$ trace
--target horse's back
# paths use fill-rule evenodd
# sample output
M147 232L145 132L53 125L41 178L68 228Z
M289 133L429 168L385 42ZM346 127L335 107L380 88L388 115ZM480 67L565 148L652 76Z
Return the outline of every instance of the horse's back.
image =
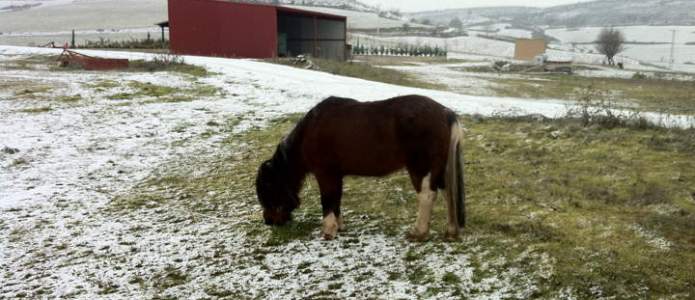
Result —
M381 101L369 102L360 102L352 99L332 97L321 102L307 114L304 144L304 155L309 164L318 168L331 168L350 175L362 175L381 176L401 168L411 161L445 155L449 139L452 112L432 99L420 96L404 96Z
M407 120L411 120L415 118L427 119L434 122L442 120L446 120L449 125L455 121L456 115L451 111L442 105L428 97L416 95L407 95L380 101L366 102L361 102L350 98L330 97L324 100L314 107L310 113L311 117L323 120L327 118L334 122L339 116L350 116L362 119L367 119L377 122L390 119Z

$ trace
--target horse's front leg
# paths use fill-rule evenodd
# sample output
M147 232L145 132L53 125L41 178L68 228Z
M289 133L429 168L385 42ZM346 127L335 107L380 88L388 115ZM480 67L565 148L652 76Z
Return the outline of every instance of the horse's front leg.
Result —
M341 176L326 176L316 175L320 190L321 196L321 201L323 212L323 219L322 234L324 239L331 240L337 236L337 232L343 228L343 220L340 210L340 206L342 194L342 188L343 180Z

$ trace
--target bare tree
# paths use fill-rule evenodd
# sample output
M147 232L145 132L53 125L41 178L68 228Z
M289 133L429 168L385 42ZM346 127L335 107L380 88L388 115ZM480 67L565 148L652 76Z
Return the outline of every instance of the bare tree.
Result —
M450 22L449 26L458 30L462 30L463 28L463 23L458 17L454 17Z
M604 28L600 33L597 40L597 44L596 48L598 52L606 56L609 65L615 65L614 57L618 54L624 51L624 47L625 39L624 34L619 30L612 28Z

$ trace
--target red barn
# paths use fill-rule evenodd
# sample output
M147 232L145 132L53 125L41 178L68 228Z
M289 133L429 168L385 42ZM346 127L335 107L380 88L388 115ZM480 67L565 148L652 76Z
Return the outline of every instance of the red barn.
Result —
M270 58L308 54L314 57L345 60L347 55L346 30L346 17L303 10L280 6L242 3L219 0L168 0L168 8L171 51L176 54L248 58Z

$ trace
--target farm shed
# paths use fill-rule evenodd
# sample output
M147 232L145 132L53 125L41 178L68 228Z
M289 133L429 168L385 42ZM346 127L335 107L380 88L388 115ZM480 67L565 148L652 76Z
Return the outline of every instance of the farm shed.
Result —
M517 39L516 42L514 59L518 60L533 61L536 57L545 53L547 45L545 39Z
M243 3L219 0L168 0L170 43L171 51L176 54L246 58L272 58L308 54L314 57L339 60L345 60L347 56L346 29L347 17L279 6Z

